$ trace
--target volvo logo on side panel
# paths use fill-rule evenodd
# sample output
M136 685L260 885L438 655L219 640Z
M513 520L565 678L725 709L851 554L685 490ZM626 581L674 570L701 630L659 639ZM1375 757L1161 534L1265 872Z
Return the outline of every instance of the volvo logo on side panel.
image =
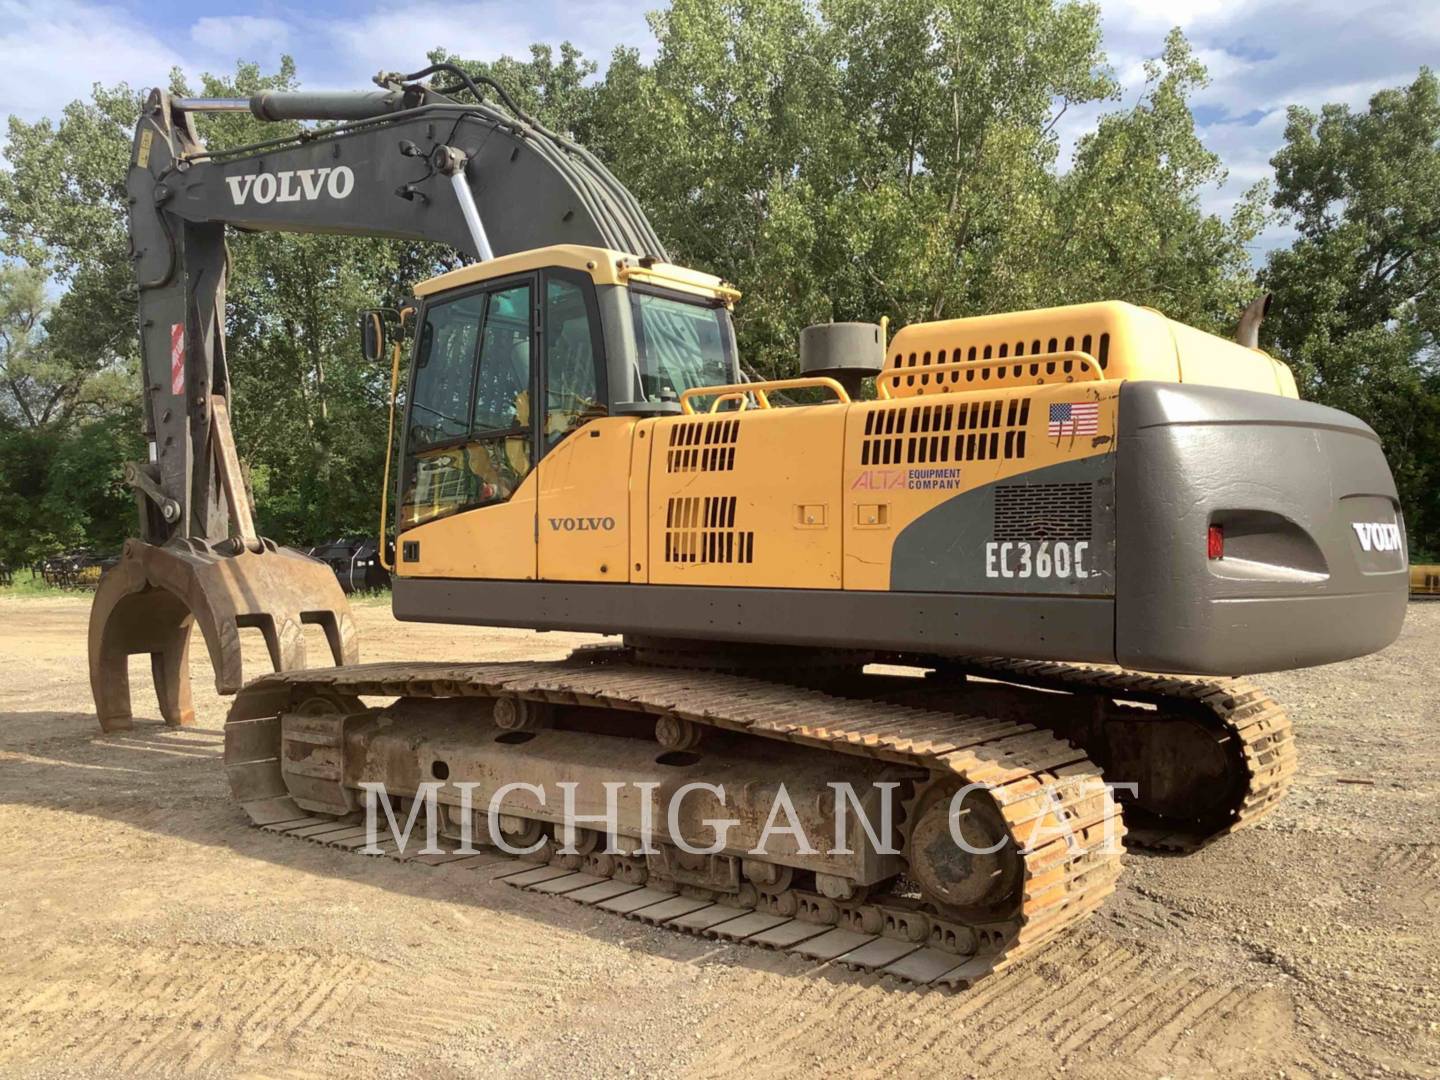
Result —
M615 519L609 515L602 517L552 517L548 519L552 531L580 532L591 531L609 531L615 528Z

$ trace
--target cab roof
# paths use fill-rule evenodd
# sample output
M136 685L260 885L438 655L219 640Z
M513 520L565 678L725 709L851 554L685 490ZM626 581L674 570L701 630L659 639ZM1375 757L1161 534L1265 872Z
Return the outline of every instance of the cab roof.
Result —
M627 285L633 282L653 285L720 300L730 307L741 294L718 277L672 264L646 259L616 250L576 245L554 245L499 257L459 268L417 284L414 290L416 296L423 297L458 288L546 267L560 267L588 273L597 285Z

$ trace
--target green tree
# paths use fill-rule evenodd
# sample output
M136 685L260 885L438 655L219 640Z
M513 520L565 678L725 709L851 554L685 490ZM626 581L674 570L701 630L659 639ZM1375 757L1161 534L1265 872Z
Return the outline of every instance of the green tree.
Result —
M47 334L46 276L40 269L0 264L0 560L13 565L27 563L60 549L94 545L107 550L119 546L132 502L121 483L121 462L140 451L137 414L123 388L128 379L114 370L94 371L82 356L57 349L54 336Z
M1218 156L1205 147L1195 128L1188 100L1208 83L1208 75L1178 28L1168 35L1162 56L1145 63L1146 87L1135 107L1103 116L1095 129L1078 140L1073 168L1059 179L1053 226L1055 242L1033 272L1040 282L1026 302L1055 304L1118 298L1160 309L1173 318L1229 336L1239 312L1255 295L1254 275L1247 248L1265 222L1266 186L1262 183L1247 191L1228 220L1202 210L1201 195L1223 183L1227 174Z
M42 427L106 415L128 396L129 379L122 360L104 351L96 352L74 347L75 332L67 320L76 313L73 305L63 305L60 311L52 311L46 296L46 275L42 269L14 264L0 264L0 419L30 427Z
M798 332L811 321L888 317L899 323L1108 297L1149 303L1210 328L1227 328L1254 287L1245 247L1262 224L1261 191L1252 192L1228 220L1203 212L1200 195L1225 179L1218 160L1200 143L1187 101L1207 76L1178 31L1150 67L1146 93L1133 108L1108 115L1079 145L1072 169L1063 169L1057 126L1070 108L1112 98L1117 90L1101 48L1097 9L1092 4L1044 0L679 0L651 21L661 48L648 66L632 50L615 53L595 103L591 138L647 208L677 257L737 282L747 291L736 318L746 359L767 375L792 371Z
M454 63L473 77L487 77L499 83L520 108L554 131L569 134L583 143L590 143L591 123L598 88L588 82L598 69L597 63L587 58L568 41L560 45L558 61L553 48L545 43L530 46L530 60L524 61L505 56L491 62L463 58L442 48L431 51L429 58L432 63L446 61ZM448 88L459 84L442 73L436 85ZM467 100L467 95L461 90L455 95L461 100ZM486 91L488 100L494 101L493 91Z
M65 108L57 124L45 118L29 124L11 116L4 150L11 167L0 171L0 254L43 272L63 290L46 323L51 350L69 366L100 372L133 363L138 355L135 319L135 287L130 266L124 206L131 137L142 104L140 95L123 84L112 88L95 87L90 102L74 101Z
M1294 367L1304 395L1359 415L1381 435L1394 471L1416 550L1440 551L1440 289L1440 79L1424 68L1409 86L1379 92L1360 113L1333 103L1316 112L1295 107L1289 111L1285 145L1273 160L1277 181L1275 204L1300 233L1292 247L1271 254L1264 275L1277 300L1265 328L1265 344Z
M63 405L64 391L47 372L49 349L43 335L43 319L47 307L44 272L33 268L15 265L0 265L0 416L7 421L33 427L45 425Z

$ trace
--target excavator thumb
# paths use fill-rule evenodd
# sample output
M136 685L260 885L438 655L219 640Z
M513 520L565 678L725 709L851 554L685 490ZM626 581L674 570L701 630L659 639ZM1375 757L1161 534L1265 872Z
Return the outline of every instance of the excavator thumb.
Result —
M126 542L120 562L101 578L92 609L89 630L90 678L100 724L106 732L130 729L132 714L127 657L148 652L162 717L170 726L194 723L188 659L192 625L198 623L210 655L218 694L238 693L244 682L240 629L250 627L260 630L275 671L298 669L325 661L307 656L304 624L322 628L334 664L358 662L358 635L343 592L329 567L297 551L260 539L257 550L248 550L231 540L213 546L197 539L174 539L162 546L132 539Z

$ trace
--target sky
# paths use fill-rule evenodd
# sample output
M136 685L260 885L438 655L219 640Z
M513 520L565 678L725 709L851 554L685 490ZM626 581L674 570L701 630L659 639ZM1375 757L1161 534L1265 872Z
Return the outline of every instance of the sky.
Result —
M92 83L146 85L164 82L173 65L188 72L229 71L238 56L272 68L283 52L295 56L302 82L309 88L366 88L377 70L416 70L436 45L475 59L528 55L529 43L570 41L601 64L616 45L634 46L650 57L655 47L643 14L659 0L492 0L390 4L312 0L302 3L153 0L0 0L0 115L16 114L28 120L57 115L68 101L87 94ZM1422 64L1440 62L1440 2L1431 0L1167 0L1100 0L1106 51L1124 89L1123 104L1133 104L1143 83L1143 61L1160 53L1166 31L1179 24L1211 72L1212 84L1193 100L1199 132L1230 170L1227 185L1206 195L1207 208L1223 214L1249 185L1271 176L1268 160L1282 143L1286 106L1340 102L1361 108L1376 90L1409 82ZM1067 145L1113 104L1069 111L1059 130ZM1285 240L1289 231L1277 223L1260 238L1254 256Z

